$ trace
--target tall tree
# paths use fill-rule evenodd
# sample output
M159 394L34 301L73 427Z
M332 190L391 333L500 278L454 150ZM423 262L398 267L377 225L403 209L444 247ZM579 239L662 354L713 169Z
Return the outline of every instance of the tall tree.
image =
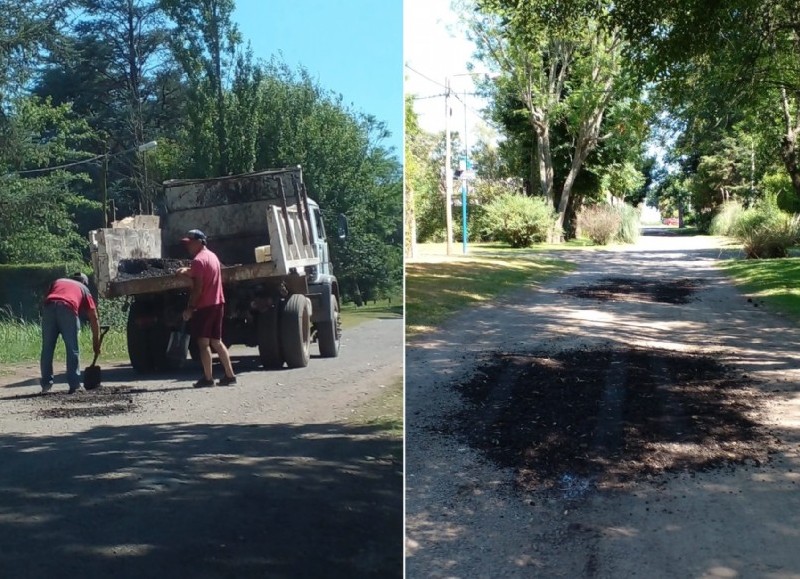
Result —
M329 235L332 254L345 293L357 301L396 289L402 282L402 170L399 162L383 144L389 134L384 124L373 117L352 110L343 104L343 98L319 86L304 69L293 70L280 60L274 59L265 66L260 86L262 111L259 117L256 168L302 165L309 195L320 203L327 231L336 231L336 214L345 214L349 219L350 237L343 241Z
M604 137L601 132L606 111L613 98L621 77L621 61L622 41L616 29L602 26L600 19L606 8L591 0L574 0L567 2L552 0L538 0L522 3L511 0L478 0L471 27L480 58L503 73L499 86L508 89L523 107L531 130L535 136L537 171L541 194L553 203L558 213L557 228L563 227L569 206L572 189L589 155ZM560 191L556 191L552 136L554 124L562 120L569 129L571 164L563 178Z
M694 133L695 139L704 137L703 131L720 133L731 130L745 114L766 101L770 102L773 113L765 115L770 124L777 113L781 128L776 146L796 193L800 195L800 147L798 143L800 132L800 17L795 0L722 0L712 3L695 0L622 0L616 3L611 18L623 29L631 47L629 54L645 78L654 81L672 116L684 123L685 131Z
M60 27L68 10L72 4L72 0L0 0L0 104L4 108L0 112L5 113L11 99L20 95L35 72L36 66L42 59L46 51L55 47L60 34Z
M79 188L86 180L86 174L64 170L50 171L51 167L70 164L90 157L82 149L82 144L93 138L86 122L75 115L68 104L54 106L48 101L30 97L16 97L7 120L4 143L0 150L0 172L3 176L3 186L0 190L0 263L28 263L67 260L80 260L86 248L85 238L79 234L78 225L81 215L88 211L96 213L98 207L78 194Z
M160 0L161 5L175 25L172 36L173 50L185 73L192 91L190 110L192 133L192 138L204 144L200 150L205 158L198 159L200 167L204 163L208 166L216 168L216 175L228 175L231 169L228 142L229 138L225 104L226 96L225 77L233 63L237 48L241 43L241 35L231 18L235 5L234 0Z

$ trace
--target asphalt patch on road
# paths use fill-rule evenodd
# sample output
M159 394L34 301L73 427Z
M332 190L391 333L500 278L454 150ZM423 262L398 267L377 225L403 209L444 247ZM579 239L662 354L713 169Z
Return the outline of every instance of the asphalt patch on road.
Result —
M759 467L779 448L780 440L759 423L757 417L764 397L749 377L724 366L711 357L651 349L584 349L548 353L543 351L524 354L498 353L467 382L455 385L468 404L453 417L451 433L457 435L501 467L514 469L516 486L523 491L555 489L572 498L600 485L611 487L670 472L683 471L693 472L747 464Z
M561 292L572 297L602 301L638 301L677 304L686 304L694 299L694 295L700 286L700 280L686 278L670 280L653 280L617 277L609 277L592 284L572 287Z
M35 412L40 418L64 418L120 415L135 411L138 407L136 400L138 394L146 391L146 389L123 386L115 386L111 387L101 387L95 390L79 392L71 395L64 392L54 392L29 398L36 407Z

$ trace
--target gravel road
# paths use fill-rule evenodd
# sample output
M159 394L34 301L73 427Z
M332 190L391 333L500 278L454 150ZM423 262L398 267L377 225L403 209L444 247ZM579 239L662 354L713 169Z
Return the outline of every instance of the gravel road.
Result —
M306 369L266 371L259 369L255 349L233 347L232 356L239 379L238 386L193 389L198 369L141 379L127 365L102 363L103 387L96 391L67 397L63 378L47 396L40 395L35 367L4 368L0 383L0 578L103 578L182 577L203 578L400 577L402 565L402 443L374 427L349 420L357 410L402 376L402 319L380 319L346 330L338 359L313 358Z
M573 273L538 287L531 286L450 320L437 333L415 339L406 347L406 477L407 577L488 578L512 577L669 578L679 577L800 578L800 386L800 332L794 325L738 292L714 264L725 253L712 238L664 235L664 230L652 230L635 246L614 250L565 252L563 257L579 264ZM517 361L534 350L541 359L562 360L561 353L593 350L624 351L633 347L638 351L666 352L715 360L743 379L758 403L748 416L775 444L767 461L751 459L718 468L683 469L635 477L624 484L587 483L564 472L561 487L521 488L519 469L500 466L454 422L469 413L470 401L459 393L498 351ZM631 279L642 287L689 279L695 292L685 304L581 294L576 288L601 287L609 279ZM530 388L558 388L558 384L530 384ZM690 424L702 416L682 416ZM625 368L616 366L617 375L624 376ZM708 437L706 448L717 442Z

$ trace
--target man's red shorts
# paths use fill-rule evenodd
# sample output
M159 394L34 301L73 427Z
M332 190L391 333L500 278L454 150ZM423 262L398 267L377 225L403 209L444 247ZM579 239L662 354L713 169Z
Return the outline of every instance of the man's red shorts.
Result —
M197 309L193 314L191 320L191 327L190 331L193 338L207 338L213 340L217 340L221 339L224 314L224 303Z

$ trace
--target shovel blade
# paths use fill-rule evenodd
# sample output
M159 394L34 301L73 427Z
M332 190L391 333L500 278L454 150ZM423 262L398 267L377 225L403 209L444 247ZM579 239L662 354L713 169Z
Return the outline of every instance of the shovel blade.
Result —
M84 371L84 388L87 390L92 390L97 388L101 386L101 368L96 365L91 365L93 366L86 367Z

